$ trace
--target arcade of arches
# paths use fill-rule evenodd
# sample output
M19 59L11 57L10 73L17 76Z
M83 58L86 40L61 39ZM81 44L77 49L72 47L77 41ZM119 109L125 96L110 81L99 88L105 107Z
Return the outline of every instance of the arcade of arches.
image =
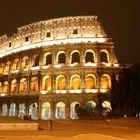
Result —
M74 101L68 105L65 102L61 101L56 103L53 109L53 105L49 102L46 101L41 104L40 111L38 105L36 102L32 103L28 106L24 103L18 103L20 104L12 103L8 105L6 103L2 104L1 111L1 116L17 116L21 118L25 116L26 115L31 117L31 119L35 120L40 119L44 120L51 119L78 119L78 117L76 111L79 107L83 106L84 107L88 110L91 110L96 113L96 102L94 101L87 101L83 104L82 104L78 101ZM101 103L103 104L102 105L103 109L110 110L111 110L110 102L109 101L105 101Z

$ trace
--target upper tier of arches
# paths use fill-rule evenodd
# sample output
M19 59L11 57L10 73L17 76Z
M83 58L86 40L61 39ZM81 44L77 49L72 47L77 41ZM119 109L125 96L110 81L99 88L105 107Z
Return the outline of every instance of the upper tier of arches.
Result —
M90 49L88 49L83 53L82 53L78 50L74 50L70 52L70 55L67 55L65 51L58 51L55 56L50 52L45 52L47 53L43 54L43 62L41 62L41 58L40 54L35 54L31 56L29 55L25 55L19 58L19 57L14 58L13 60L9 60L0 62L0 74L7 73L18 70L22 69L26 69L39 66L51 65L60 64L78 64L82 63L87 64L94 64L98 63L97 61L97 56L99 60L100 61L99 63L106 64L111 63L110 56L110 55L107 50L102 50L99 52L99 56L96 55L94 51ZM69 59L69 63L68 61Z

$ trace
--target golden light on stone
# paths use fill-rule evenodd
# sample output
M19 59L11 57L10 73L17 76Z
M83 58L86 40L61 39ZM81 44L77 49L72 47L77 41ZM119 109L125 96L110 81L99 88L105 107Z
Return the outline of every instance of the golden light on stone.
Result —
M6 114L4 107L7 106L7 113L10 109L10 107L23 105L25 106L18 111L16 107L12 115L22 116L21 112L27 115L31 115L31 119L77 119L75 108L80 106L82 107L88 103L94 108L96 108L98 101L98 94L103 95L102 104L103 107L107 106L108 108L110 101L103 102L110 97L111 79L113 73L118 74L120 66L119 65L114 50L114 44L110 38L107 35L97 17L98 16L77 16L75 17L66 17L47 20L38 22L23 26L18 28L16 33L11 36L4 35L0 37L0 95L2 99L0 109L2 110L2 114ZM8 95L9 100L6 99Z

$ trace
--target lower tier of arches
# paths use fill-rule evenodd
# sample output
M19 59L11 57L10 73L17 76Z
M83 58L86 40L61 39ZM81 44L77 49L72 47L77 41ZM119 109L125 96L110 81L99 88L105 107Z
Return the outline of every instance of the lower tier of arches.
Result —
M40 119L44 120L53 119L78 119L78 113L80 110L81 109L86 111L87 112L93 112L91 113L96 114L98 113L98 109L99 103L102 107L102 111L100 112L104 115L106 114L104 113L111 111L111 106L109 101L105 99L104 99L101 101L100 101L96 98L86 98L81 100L81 98L80 96L78 100L78 97L74 98L72 96L70 100L68 100L68 98L50 99L48 98L40 98L32 96L27 101L26 99L27 97L23 100L15 97L13 101L13 99L10 100L10 98L2 101L0 105L0 116L18 116L19 118L23 118L26 116L34 120Z

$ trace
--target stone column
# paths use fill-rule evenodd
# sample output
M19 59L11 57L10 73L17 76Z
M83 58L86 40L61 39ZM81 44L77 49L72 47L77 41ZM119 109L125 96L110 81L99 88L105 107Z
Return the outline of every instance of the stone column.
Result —
M19 104L17 102L15 110L15 116L19 117L18 116L19 108Z
M55 119L55 104L53 100L51 103L51 119Z
M70 105L67 101L67 103L65 107L65 117L66 119L70 119Z

